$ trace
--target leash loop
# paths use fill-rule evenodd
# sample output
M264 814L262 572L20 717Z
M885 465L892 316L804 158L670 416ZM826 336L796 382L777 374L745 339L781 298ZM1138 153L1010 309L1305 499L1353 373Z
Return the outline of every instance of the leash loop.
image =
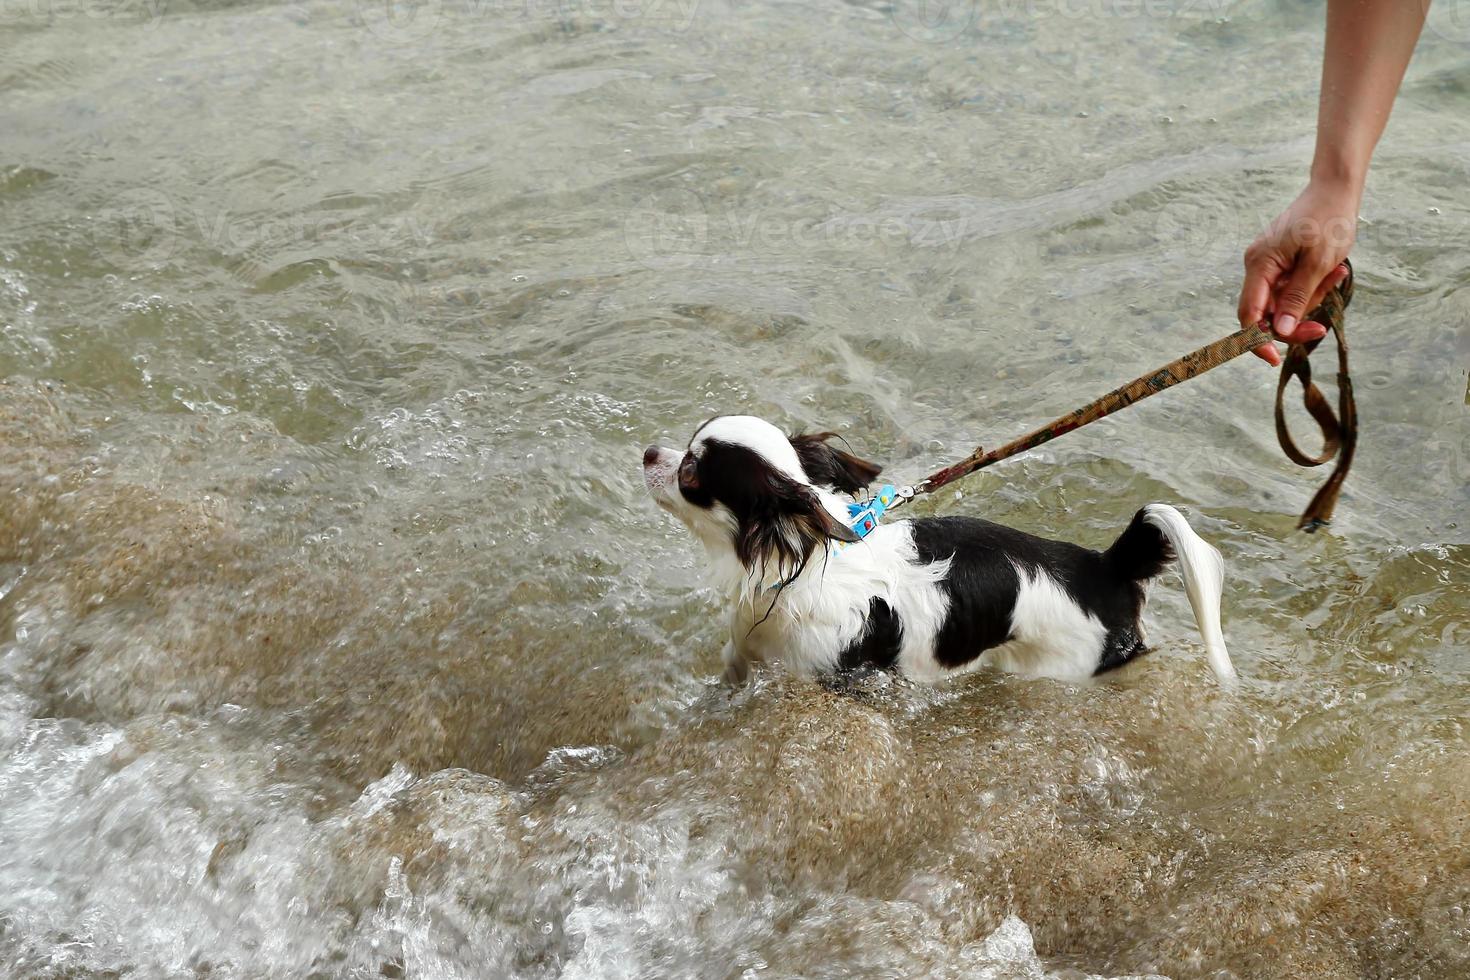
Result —
M1349 350L1345 335L1345 312L1353 293L1353 272L1351 263L1344 260L1348 273L1346 279L1326 296L1321 304L1304 318L1304 322L1320 323L1328 328L1337 346L1338 362L1338 408L1336 414L1321 390L1312 379L1309 357L1321 340L1290 345L1279 377L1275 399L1275 425L1279 445L1290 460L1300 466L1315 467L1338 459L1334 472L1314 496L1296 526L1311 533L1330 522L1342 486L1353 459L1357 438L1356 404L1349 369ZM1285 417L1285 392L1292 378L1297 379L1302 389L1303 405L1322 431L1323 445L1321 453L1314 456L1303 452L1292 438Z
M1335 471L1313 497L1296 527L1310 532L1329 523L1354 456L1357 438L1356 406L1350 376L1344 314L1353 294L1353 268L1345 259L1348 275L1302 320L1326 325L1334 337L1338 354L1338 408L1335 414L1325 395L1311 379L1310 356L1321 341L1290 345L1279 377L1275 401L1275 424L1279 444L1289 459L1298 465L1311 468L1337 459ZM1082 407L988 453L980 446L964 459L911 485L896 489L890 510L1001 460L1036 447L1184 381L1192 379L1248 351L1275 340L1265 321L1239 330L1136 379ZM1322 431L1323 449L1316 457L1303 452L1292 439L1285 419L1284 392L1293 377L1302 385L1304 406Z

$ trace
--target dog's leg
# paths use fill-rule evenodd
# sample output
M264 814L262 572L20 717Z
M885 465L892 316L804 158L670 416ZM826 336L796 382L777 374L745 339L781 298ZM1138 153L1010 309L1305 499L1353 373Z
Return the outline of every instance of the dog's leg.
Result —
M743 686L749 678L750 663L732 639L726 643L722 656L724 667L724 681L733 686Z

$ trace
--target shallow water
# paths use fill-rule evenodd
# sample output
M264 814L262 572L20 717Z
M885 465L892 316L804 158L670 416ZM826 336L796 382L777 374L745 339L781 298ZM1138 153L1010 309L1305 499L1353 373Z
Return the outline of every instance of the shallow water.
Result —
M1172 976L1470 976L1470 432L1466 371L1470 356L1470 22L1453 3L1435 8L1365 201L1352 332L1363 428L1358 460L1332 532L1307 538L1290 530L1317 479L1283 460L1269 426L1272 372L1245 361L989 472L923 509L975 514L1100 546L1148 499L1183 505L1229 561L1226 631L1245 683L1230 695L1211 682L1177 582L1154 589L1155 654L1103 684L1081 687L985 674L934 689L879 682L843 696L766 671L737 695L716 684L722 622L689 540L645 499L639 451L723 410L844 432L855 449L911 479L983 442L993 445L1230 328L1241 247L1295 191L1310 151L1321 12L1306 3L726 3L719 0L426 0L420 5L25 1L0 5L0 926L3 976L832 977L1163 973Z

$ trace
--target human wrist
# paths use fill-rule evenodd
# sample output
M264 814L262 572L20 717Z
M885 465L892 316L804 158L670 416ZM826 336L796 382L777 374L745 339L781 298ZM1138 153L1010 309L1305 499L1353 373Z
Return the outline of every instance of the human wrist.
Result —
M1361 200L1368 170L1368 161L1365 156L1334 150L1324 151L1320 148L1313 161L1310 171L1310 182L1313 186L1337 195L1351 195L1355 210Z

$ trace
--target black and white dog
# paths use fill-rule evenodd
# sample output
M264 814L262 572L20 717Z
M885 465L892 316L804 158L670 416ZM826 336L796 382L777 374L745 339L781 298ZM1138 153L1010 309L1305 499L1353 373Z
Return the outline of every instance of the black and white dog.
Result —
M686 524L708 551L718 577L732 593L731 632L724 654L727 680L742 682L754 661L783 660L796 674L811 675L865 667L895 670L916 680L937 680L989 663L1013 672L1071 680L1087 678L1120 666L1146 650L1141 618L1147 583L1177 557L1211 667L1222 681L1235 676L1219 625L1224 566L1217 550L1197 536L1178 510L1160 503L1144 506L1106 552L1041 538L981 519L953 516L891 521L860 539L848 524L848 509L838 493L854 495L870 484L882 468L828 445L831 433L788 437L768 422L750 416L721 416L702 424L683 453L653 445L643 453L644 480L656 503Z

